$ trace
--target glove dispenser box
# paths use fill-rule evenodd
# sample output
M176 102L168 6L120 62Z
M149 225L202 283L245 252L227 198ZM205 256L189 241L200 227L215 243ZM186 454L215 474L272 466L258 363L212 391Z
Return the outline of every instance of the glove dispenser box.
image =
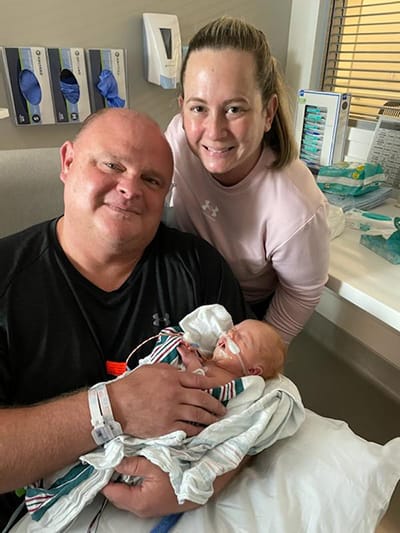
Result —
M92 113L102 108L115 107L128 107L127 96L126 53L126 49L88 49L87 52L89 79L89 86L92 109Z
M44 47L3 47L2 54L6 81L10 103L10 109L17 125L32 125L55 124L55 117L53 107L51 87L46 50Z
M91 112L84 48L49 48L47 51L50 75L52 86L53 101L56 121L58 123L78 123L83 121Z

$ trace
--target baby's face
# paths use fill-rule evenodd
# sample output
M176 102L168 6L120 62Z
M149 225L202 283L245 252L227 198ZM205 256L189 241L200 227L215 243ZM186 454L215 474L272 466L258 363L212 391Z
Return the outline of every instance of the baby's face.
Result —
M236 377L246 376L248 374L246 365L243 359L240 346L238 343L242 344L240 337L235 331L234 327L219 337L212 359L216 364L229 372Z
M232 328L225 334L221 335L214 352L212 360L216 362L218 366L222 366L233 373L237 376L242 376L250 374L250 369L262 364L266 353L266 341L269 335L268 327L265 323L255 320L245 320Z

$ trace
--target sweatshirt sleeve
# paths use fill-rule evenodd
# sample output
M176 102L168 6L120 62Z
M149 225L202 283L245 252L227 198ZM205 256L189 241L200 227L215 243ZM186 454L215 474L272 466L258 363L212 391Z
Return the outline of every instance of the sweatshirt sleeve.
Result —
M299 333L319 302L322 291L328 279L329 255L329 231L327 221L327 204L323 202L314 215L295 233L275 251L272 257L273 266L279 281L272 300L266 313L265 320L275 326L281 334L287 344Z

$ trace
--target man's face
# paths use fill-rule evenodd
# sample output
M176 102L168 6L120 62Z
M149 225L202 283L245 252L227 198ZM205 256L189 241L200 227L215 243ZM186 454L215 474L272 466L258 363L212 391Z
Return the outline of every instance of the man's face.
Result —
M65 224L75 232L79 232L86 241L88 247L105 244L116 251L145 248L152 239L158 228L162 213L165 196L169 189L173 167L171 152L166 141L157 126L149 120L128 110L112 110L92 120L80 134L74 143L66 142L61 149L62 168L61 178L65 185L64 195L65 209Z

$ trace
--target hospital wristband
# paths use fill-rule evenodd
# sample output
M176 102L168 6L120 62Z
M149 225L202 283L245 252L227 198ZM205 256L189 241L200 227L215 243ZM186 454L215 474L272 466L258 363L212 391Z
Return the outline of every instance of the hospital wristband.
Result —
M105 383L103 383L94 385L88 392L88 400L91 419L91 423L93 427L91 434L94 440L97 445L102 445L123 433L121 426L118 422L114 420L110 401L108 395L107 388Z

